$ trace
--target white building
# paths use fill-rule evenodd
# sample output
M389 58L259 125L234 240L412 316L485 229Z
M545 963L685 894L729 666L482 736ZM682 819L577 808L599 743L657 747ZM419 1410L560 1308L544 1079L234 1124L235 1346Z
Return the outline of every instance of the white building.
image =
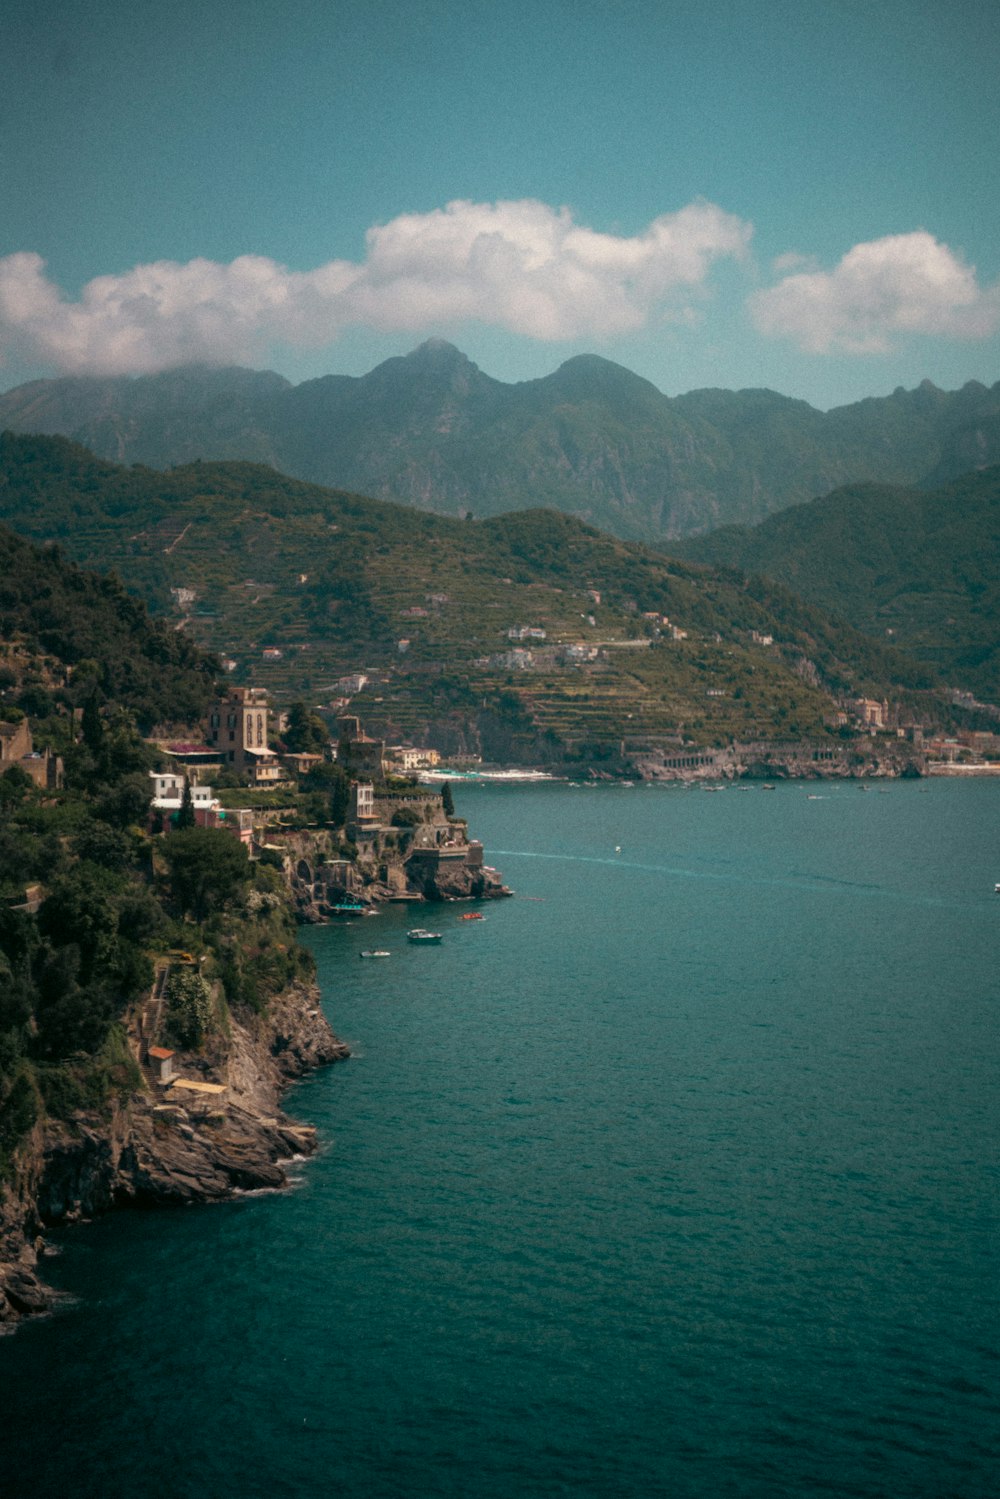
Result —
M360 693L370 678L364 673L354 673L343 676L334 683L334 691L340 695L350 697Z
M179 811L183 801L185 777L175 772L164 773L150 772L153 789L151 804L155 810L166 812ZM222 804L214 797L211 786L192 784L190 788L192 803L195 810L218 809Z

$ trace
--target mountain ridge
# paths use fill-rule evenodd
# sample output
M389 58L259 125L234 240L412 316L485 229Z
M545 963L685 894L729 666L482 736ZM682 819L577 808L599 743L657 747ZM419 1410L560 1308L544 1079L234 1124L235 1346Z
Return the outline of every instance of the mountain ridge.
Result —
M866 483L845 486L822 498L791 507L752 527L730 527L676 544L676 553L687 560L771 578L820 609L848 620L874 638L890 639L952 680L959 680L995 701L1000 697L1000 568L1000 466L992 466L931 490Z
M624 367L595 354L574 355L547 376L511 384L494 379L445 340L430 340L405 355L393 356L362 376L328 375L295 385L271 371L188 366L151 376L35 381L0 395L0 429L67 436L108 461L165 468L199 459L261 461L295 478L451 515L489 515L540 506L558 508L625 539L661 544L728 525L754 525L777 511L854 482L939 486L969 469L1000 461L1000 382L990 388L972 380L950 393L930 383L822 412L798 399L761 388L732 391L709 387L670 398Z

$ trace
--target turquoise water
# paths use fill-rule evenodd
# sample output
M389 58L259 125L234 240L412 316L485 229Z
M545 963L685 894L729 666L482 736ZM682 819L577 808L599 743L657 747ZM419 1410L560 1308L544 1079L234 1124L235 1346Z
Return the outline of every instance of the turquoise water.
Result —
M1000 784L936 782L832 787L813 800L802 785L709 793L678 788L460 787L455 798L519 897L486 907L484 922L458 922L458 907L435 911L441 947L407 947L408 912L311 932L329 1014L355 1057L297 1086L287 1101L328 1142L290 1193L171 1213L125 1213L62 1235L63 1255L48 1266L75 1301L56 1317L0 1342L4 1495L447 1496L492 1499L545 1496L993 1496L1000 1453L996 1187ZM360 947L390 947L389 961L359 962Z

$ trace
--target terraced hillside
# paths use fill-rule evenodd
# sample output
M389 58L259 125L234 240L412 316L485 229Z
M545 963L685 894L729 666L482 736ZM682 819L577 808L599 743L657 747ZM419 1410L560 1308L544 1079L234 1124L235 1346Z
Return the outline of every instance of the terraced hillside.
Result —
M250 464L194 464L164 473L105 464L64 440L7 436L0 441L0 492L7 524L36 538L57 539L75 559L116 569L126 582L194 639L235 662L234 678L269 687L280 703L298 697L334 709L345 694L337 681L349 672L369 678L355 701L367 722L391 735L511 759L607 755L623 737L686 738L694 742L823 733L837 692L891 694L932 688L933 678L906 659L828 621L777 585L747 582L602 535L557 511L524 512L481 521L457 521L294 481Z

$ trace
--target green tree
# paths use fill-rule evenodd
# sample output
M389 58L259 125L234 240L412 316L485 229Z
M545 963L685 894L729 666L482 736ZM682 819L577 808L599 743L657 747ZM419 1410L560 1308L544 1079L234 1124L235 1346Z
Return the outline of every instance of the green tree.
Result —
M38 922L41 933L60 947L74 943L79 951L79 971L81 983L88 985L92 979L101 979L114 972L118 958L118 899L125 883L111 871L88 861L81 861L56 878L39 913Z
M442 807L445 815L449 818L455 817L455 809L452 791L450 783L446 781L442 785L441 791Z
M175 826L178 831L194 827L196 822L192 793L189 779L185 775L181 805L176 820Z
M222 909L228 901L236 897L250 879L251 871L246 849L238 839L223 829L194 827L172 833L165 841L164 851L169 871L172 892L179 908L199 921Z
M78 857L108 869L121 870L127 867L132 860L133 846L130 840L122 830L102 820L95 819L84 824L74 841L73 847Z
M116 827L125 828L145 822L150 803L150 783L145 773L133 772L116 781L99 802L98 811L101 818Z
M33 783L30 776L18 764L12 764L0 777L0 808L7 810L22 802L32 789Z
M34 1124L38 1114L38 1094L28 1074L22 1070L14 1078L5 1095L0 1092L0 1177L8 1174L10 1155L20 1140Z
M415 808L405 806L398 809L392 814L391 825L398 828L412 828L419 824L422 820L420 812Z
M167 1023L172 1036L183 1048L196 1048L203 1040L211 1021L211 989L197 968L188 967L174 970L166 989Z
M343 827L349 810L350 802L350 780L346 773L338 767L338 775L332 789L330 803L330 819L333 827Z
M95 757L99 755L103 744L104 733L103 724L100 712L96 687L86 699L83 710L81 726L83 741L86 746Z
M37 955L36 1046L41 1055L53 1059L81 1051L93 1054L101 1045L113 1020L116 1008L115 996L110 984L98 977L92 982L81 982L81 951L75 943L57 947L45 942Z
M293 753L323 753L330 738L329 731L322 718L309 710L304 702L298 701L292 704L288 712L287 726L283 733L283 740L287 749Z

